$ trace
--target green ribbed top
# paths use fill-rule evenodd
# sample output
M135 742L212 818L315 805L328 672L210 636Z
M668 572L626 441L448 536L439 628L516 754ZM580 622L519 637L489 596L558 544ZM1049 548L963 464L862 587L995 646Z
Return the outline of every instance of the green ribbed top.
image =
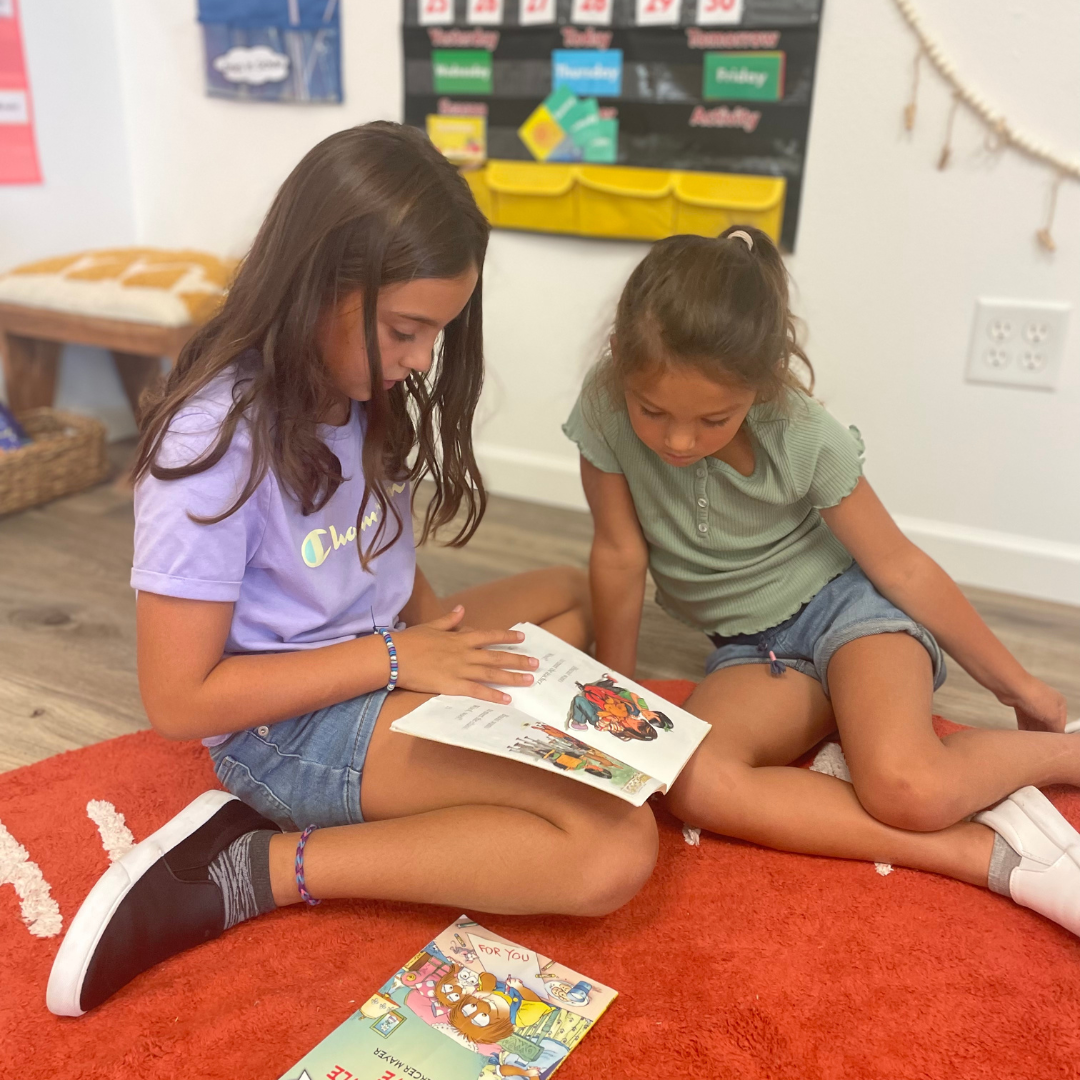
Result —
M754 450L755 468L749 477L714 457L683 468L669 465L637 439L625 408L614 404L604 392L590 393L587 384L562 430L600 471L625 475L649 549L649 566L657 588L657 602L671 615L695 629L726 636L758 632L784 621L854 561L820 516L819 509L834 506L852 492L862 472L863 443L857 428L845 428L811 397L790 389L782 401L752 406L746 421Z

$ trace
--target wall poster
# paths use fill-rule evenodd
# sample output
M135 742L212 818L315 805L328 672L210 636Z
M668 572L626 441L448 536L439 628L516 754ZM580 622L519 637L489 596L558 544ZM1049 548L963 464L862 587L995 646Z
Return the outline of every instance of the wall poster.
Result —
M342 97L340 42L340 6L338 0L198 0L198 18L203 27L207 94L211 96L248 100L296 103L341 103Z
M33 125L33 116L21 34L17 0L0 0L0 184L39 184L42 180Z
M446 155L462 167L482 207L496 226L652 240L676 232L716 233L734 222L757 224L793 250L796 238L821 14L822 0L404 0L405 122L422 128Z

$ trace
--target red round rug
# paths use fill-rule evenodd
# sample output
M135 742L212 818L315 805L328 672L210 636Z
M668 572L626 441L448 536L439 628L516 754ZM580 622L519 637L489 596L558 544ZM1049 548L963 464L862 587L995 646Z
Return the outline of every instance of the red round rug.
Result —
M661 857L651 881L629 905L603 920L503 917L470 912L491 929L595 977L620 991L616 1003L558 1073L567 1080L679 1077L773 1080L777 1078L1069 1078L1080 1075L1080 942L1066 931L996 895L946 879L902 869L881 877L871 865L783 854L705 835L697 848L685 844L678 824L660 809ZM61 936L34 936L22 918L16 888L0 884L0 1040L8 1074L23 1079L177 1077L274 1080L343 1020L398 967L460 914L459 910L374 902L332 903L311 911L295 907L262 917L146 973L93 1013L77 1019L55 1019L45 1008L45 985ZM48 884L66 925L109 860L86 803L104 799L122 813L136 840L144 838L202 790L217 786L204 749L142 732L55 757L0 776L0 842L21 844ZM1051 792L1071 821L1080 822L1080 792ZM691 683L653 684L674 701L686 699Z

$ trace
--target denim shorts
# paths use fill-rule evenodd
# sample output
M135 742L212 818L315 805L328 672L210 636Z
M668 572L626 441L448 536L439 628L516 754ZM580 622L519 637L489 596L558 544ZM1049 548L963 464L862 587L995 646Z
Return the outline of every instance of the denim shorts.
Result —
M731 666L756 663L770 663L770 652L784 665L817 679L828 696L828 663L839 648L859 638L888 633L907 632L925 647L931 658L935 691L946 679L946 666L940 647L927 629L913 620L879 593L856 563L829 582L796 614L776 626L754 634L712 638L715 648L706 661L706 674Z
M388 691L381 689L298 717L234 733L225 743L209 748L217 776L227 790L286 830L301 830L312 824L322 827L362 823L360 795L363 769L373 731Z

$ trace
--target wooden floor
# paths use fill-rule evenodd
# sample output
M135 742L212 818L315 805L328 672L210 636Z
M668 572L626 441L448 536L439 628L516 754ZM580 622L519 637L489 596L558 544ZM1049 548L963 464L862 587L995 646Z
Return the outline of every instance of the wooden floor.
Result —
M106 484L41 508L0 518L0 771L147 726L136 683L134 634L134 595L129 587L133 520L130 495L116 485ZM429 546L419 560L438 591L444 594L523 570L558 564L586 565L592 525L586 514L496 497L474 541L461 551ZM980 590L965 590L990 625L1030 670L1060 688L1069 698L1070 718L1080 717L1080 609ZM672 621L650 599L644 616L638 678L699 678L710 646L704 637ZM1009 727L1013 716L953 664L948 681L935 698L936 710L958 722ZM117 468L131 454L130 442L110 448Z

